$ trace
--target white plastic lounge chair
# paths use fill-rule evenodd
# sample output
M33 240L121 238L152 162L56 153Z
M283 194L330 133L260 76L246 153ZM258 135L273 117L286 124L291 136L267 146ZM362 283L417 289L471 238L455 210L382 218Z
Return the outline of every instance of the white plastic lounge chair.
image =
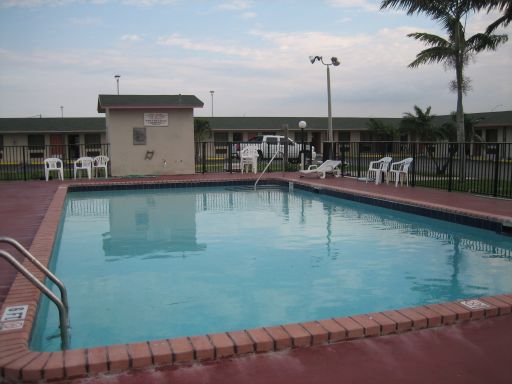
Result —
M375 184L379 184L385 180L388 182L388 172L389 166L392 161L392 157L384 157L379 160L370 162L368 171L367 172L366 182L373 180L375 180ZM374 179L369 178L373 175Z
M50 171L55 171L58 173L58 177L60 180L64 180L63 171L63 163L61 159L57 158L46 158L45 160L44 158L45 172L45 178L48 182L49 178Z
M101 155L96 157L93 160L92 166L94 177L97 177L97 173L98 175L100 169L104 169L105 178L109 177L108 176L108 165L109 159L107 156Z
M77 177L77 172L83 170L81 171L85 170L89 179L91 179L92 175L92 168L93 158L89 157L79 157L74 163L74 176L75 180Z
M243 148L240 152L240 167L241 173L244 173L245 166L251 166L252 168L253 173L257 173L257 162L259 154L258 153L258 148L254 146L250 146Z
M399 181L403 186L403 182L405 178L407 187L408 185L408 174L410 166L413 162L413 158L407 158L398 162L392 163L389 171L391 178L395 180L395 185L397 188Z
M341 166L341 161L335 160L327 160L320 165L311 165L305 170L300 170L299 173L301 173L300 177L302 177L309 174L313 174L320 175L320 178L323 179L325 178L327 173L332 173L336 177L340 177L341 173L340 164Z

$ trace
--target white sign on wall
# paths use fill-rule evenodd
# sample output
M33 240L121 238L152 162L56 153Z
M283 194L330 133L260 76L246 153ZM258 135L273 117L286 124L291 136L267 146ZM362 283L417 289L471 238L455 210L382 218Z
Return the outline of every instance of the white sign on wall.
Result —
M159 126L168 126L168 113L144 113L144 126L148 127Z

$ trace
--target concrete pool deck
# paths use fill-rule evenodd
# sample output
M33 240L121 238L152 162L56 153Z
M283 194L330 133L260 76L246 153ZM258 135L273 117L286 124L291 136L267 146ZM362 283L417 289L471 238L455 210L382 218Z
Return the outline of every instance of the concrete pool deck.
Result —
M380 340L393 340L393 353L402 356L399 360L391 358L399 371L407 366L408 351L414 343L414 350L429 350L429 342L437 334L450 331L472 345L484 335L481 343L476 342L475 357L466 356L444 377L465 378L464 383L478 377L482 380L492 377L494 382L510 377L510 368L505 364L499 364L507 354L505 345L510 345L510 331L505 336L502 331L512 329L512 295L484 299L485 309L472 310L455 303L406 309L383 314L359 315L339 319L236 332L158 343L142 343L84 350L48 353L30 352L26 346L31 332L26 326L20 331L0 332L0 360L1 374L11 381L25 380L77 378L102 372L116 372L162 364L172 368L149 372L141 372L95 380L113 380L151 382L160 375L168 375L178 382L192 382L193 376L202 381L196 371L213 372L212 382L226 382L230 371L243 365L245 374L255 370L252 378L239 376L239 382L270 382L268 374L275 367L288 367L288 375L278 382L299 381L290 364L299 359L298 370L317 375L319 362L315 362L314 356L324 354L336 357L322 359L325 373L313 381L327 382L338 365L342 366L351 361L345 368L348 376L366 366L369 358L364 353L351 352L351 360L347 360L346 349L356 349L354 343L376 349L375 356L381 356L385 348L378 347ZM0 235L14 237L44 261L48 261L67 186L76 184L198 182L208 181L253 180L255 175L206 174L155 178L63 181L0 182ZM410 188L368 184L345 178L329 178L322 180L311 178L299 178L297 174L272 173L264 178L296 182L316 188L323 188L421 207L462 214L497 221L508 225L512 217L512 201L416 187ZM22 276L15 277L13 269L0 260L0 305L3 300L2 314L6 306L27 303L31 305L26 321L29 326L32 322L37 302L30 286ZM439 354L449 360L455 356L446 352L460 344L448 337L446 342L439 340ZM256 356L255 351L282 351L268 355ZM359 340L334 344L325 343L363 337ZM303 349L289 349L296 346L326 344ZM396 382L396 376L382 377L381 381ZM407 330L429 328L418 332L399 333ZM438 364L433 355L426 364ZM193 364L192 368L175 365L176 363ZM487 364L482 370L476 369L484 360ZM230 358L248 353L253 357ZM389 335L381 338L367 338L375 335ZM437 328L441 323L451 326ZM475 371L471 379L466 374ZM307 351L315 349L316 354Z

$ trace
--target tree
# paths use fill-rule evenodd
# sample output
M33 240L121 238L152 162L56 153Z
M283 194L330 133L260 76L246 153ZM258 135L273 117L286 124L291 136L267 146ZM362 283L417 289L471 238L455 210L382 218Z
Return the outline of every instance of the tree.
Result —
M194 122L194 138L196 142L201 142L211 137L212 133L212 131L210 127L209 121L200 119L195 119Z
M386 124L381 120L370 118L367 124L372 134L373 139L379 141L392 141L398 137L398 131L396 127L390 124Z
M414 105L414 114L409 112L404 113L404 115L400 123L400 132L403 134L407 134L413 141L422 142L430 142L435 141L439 138L439 134L434 122L435 115L431 115L431 106L427 107L424 112L420 107Z
M483 9L510 9L510 1L485 0L382 0L381 9L390 8L396 8L406 10L408 15L423 13L440 23L442 27L448 34L447 38L431 34L418 32L407 35L424 43L429 47L417 54L416 58L408 67L415 68L423 64L442 63L455 69L456 79L451 85L457 92L457 106L456 110L457 130L457 140L461 142L465 140L464 127L463 94L469 90L469 79L464 77L464 67L474 55L485 50L496 50L498 46L508 41L508 36L489 33L478 33L468 38L465 35L466 29L465 20L469 13ZM510 18L500 22L499 26L506 22Z

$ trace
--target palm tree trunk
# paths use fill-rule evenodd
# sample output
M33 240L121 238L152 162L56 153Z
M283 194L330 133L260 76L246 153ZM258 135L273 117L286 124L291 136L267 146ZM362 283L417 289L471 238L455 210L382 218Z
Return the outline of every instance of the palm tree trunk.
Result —
M465 134L464 121L463 98L464 76L463 78L464 55L464 48L460 34L460 28L457 28L456 33L455 50L456 48L455 66L456 72L457 94L457 107L456 114L457 136L457 140L459 144L459 180L462 181L465 179L465 162L466 158L465 153Z

